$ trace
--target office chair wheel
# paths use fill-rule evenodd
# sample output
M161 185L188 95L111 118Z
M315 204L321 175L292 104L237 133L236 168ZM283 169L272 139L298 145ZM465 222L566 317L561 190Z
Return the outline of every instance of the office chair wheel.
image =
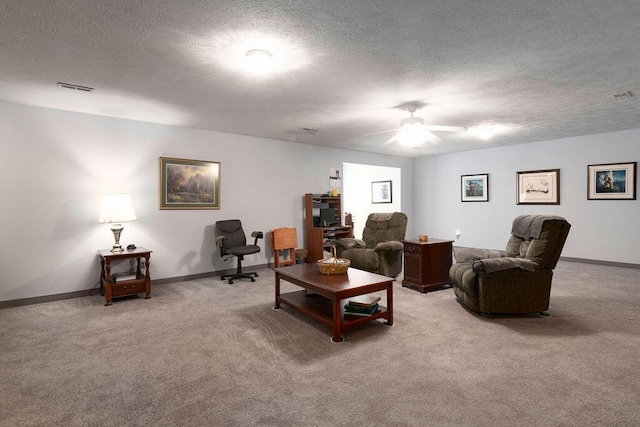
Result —
M251 282L255 282L255 279L253 278L251 278Z
M258 277L258 273L255 273L255 277Z
M229 284L233 284L234 283L233 280L229 280L228 282Z

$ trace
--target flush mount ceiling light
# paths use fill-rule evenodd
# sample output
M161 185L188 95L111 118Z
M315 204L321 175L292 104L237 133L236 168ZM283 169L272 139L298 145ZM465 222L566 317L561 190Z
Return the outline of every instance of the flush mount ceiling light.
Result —
M259 49L252 49L245 52L245 69L253 74L260 75L265 75L269 73L272 69L273 63L273 54L267 50Z
M513 124L481 124L474 126L470 127L467 132L471 136L476 137L486 141L494 137L495 135L500 134L507 132L512 132L521 127Z
M228 70L236 78L244 76L257 78L264 77L274 77L296 72L312 65L305 44L298 38L292 38L290 33L282 34L243 29L231 30L226 30L211 34L202 40L202 45L193 53L204 63L214 63L217 67ZM262 65L253 65L254 60L259 63L267 63L266 67ZM267 76L259 76L266 71Z

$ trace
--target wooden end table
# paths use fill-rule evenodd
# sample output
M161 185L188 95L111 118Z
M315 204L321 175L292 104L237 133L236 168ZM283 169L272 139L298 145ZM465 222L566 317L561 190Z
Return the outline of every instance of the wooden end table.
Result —
M325 324L332 330L332 342L343 342L342 332L349 328L382 318L386 320L385 325L393 325L393 278L364 271L349 267L347 274L326 275L319 272L318 266L314 264L298 264L293 266L274 268L275 274L275 309L281 308L281 302L308 316ZM377 312L370 316L365 317L345 316L344 306L349 298L386 289L387 307L379 306ZM280 294L280 280L288 281L321 296L308 296L304 290Z
M449 270L452 264L452 240L446 240L429 238L429 241L411 240L406 240L402 241L404 249L404 278L402 282L402 287L412 287L423 293L433 290L442 289L450 285Z
M99 250L98 253L100 257L101 264L100 285L101 295L105 296L106 302L105 306L111 305L113 297L120 297L145 292L145 299L150 298L151 284L149 269L149 262L151 251L141 247L131 250L125 250L121 252L113 252L110 250ZM134 257L137 261L135 279L118 281L116 277L116 283L112 283L111 266L112 262L133 259ZM144 258L145 271L142 274L141 263L141 258Z

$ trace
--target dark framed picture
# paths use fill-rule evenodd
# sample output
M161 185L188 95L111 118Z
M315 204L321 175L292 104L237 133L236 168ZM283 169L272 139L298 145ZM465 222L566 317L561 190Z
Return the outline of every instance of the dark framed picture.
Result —
M380 181L372 182L372 203L392 203L392 181Z
M489 201L488 174L478 174L474 175L461 175L461 202L485 202Z
M220 162L160 157L160 209L220 209Z
M517 172L517 204L541 204L560 205L560 169L552 169L550 170L541 170Z
M629 162L627 163L617 163L588 165L588 187L587 200L636 200L636 162Z

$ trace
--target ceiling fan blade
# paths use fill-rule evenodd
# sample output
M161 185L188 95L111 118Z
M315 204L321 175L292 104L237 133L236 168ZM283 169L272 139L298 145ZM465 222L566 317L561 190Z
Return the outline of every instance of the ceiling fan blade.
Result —
M390 145L391 144L397 141L397 135L394 135L394 136L386 141L383 145L384 146Z
M424 133L424 138L429 142L434 143L438 143L442 142L442 139L430 132L425 130Z
M429 125L425 125L425 128L430 131L439 131L460 132L466 132L468 128L461 126L449 126Z
M394 129L382 131L372 133L368 133L361 136L365 137L363 136L368 136L380 134L391 132L397 132L398 130L398 128Z

